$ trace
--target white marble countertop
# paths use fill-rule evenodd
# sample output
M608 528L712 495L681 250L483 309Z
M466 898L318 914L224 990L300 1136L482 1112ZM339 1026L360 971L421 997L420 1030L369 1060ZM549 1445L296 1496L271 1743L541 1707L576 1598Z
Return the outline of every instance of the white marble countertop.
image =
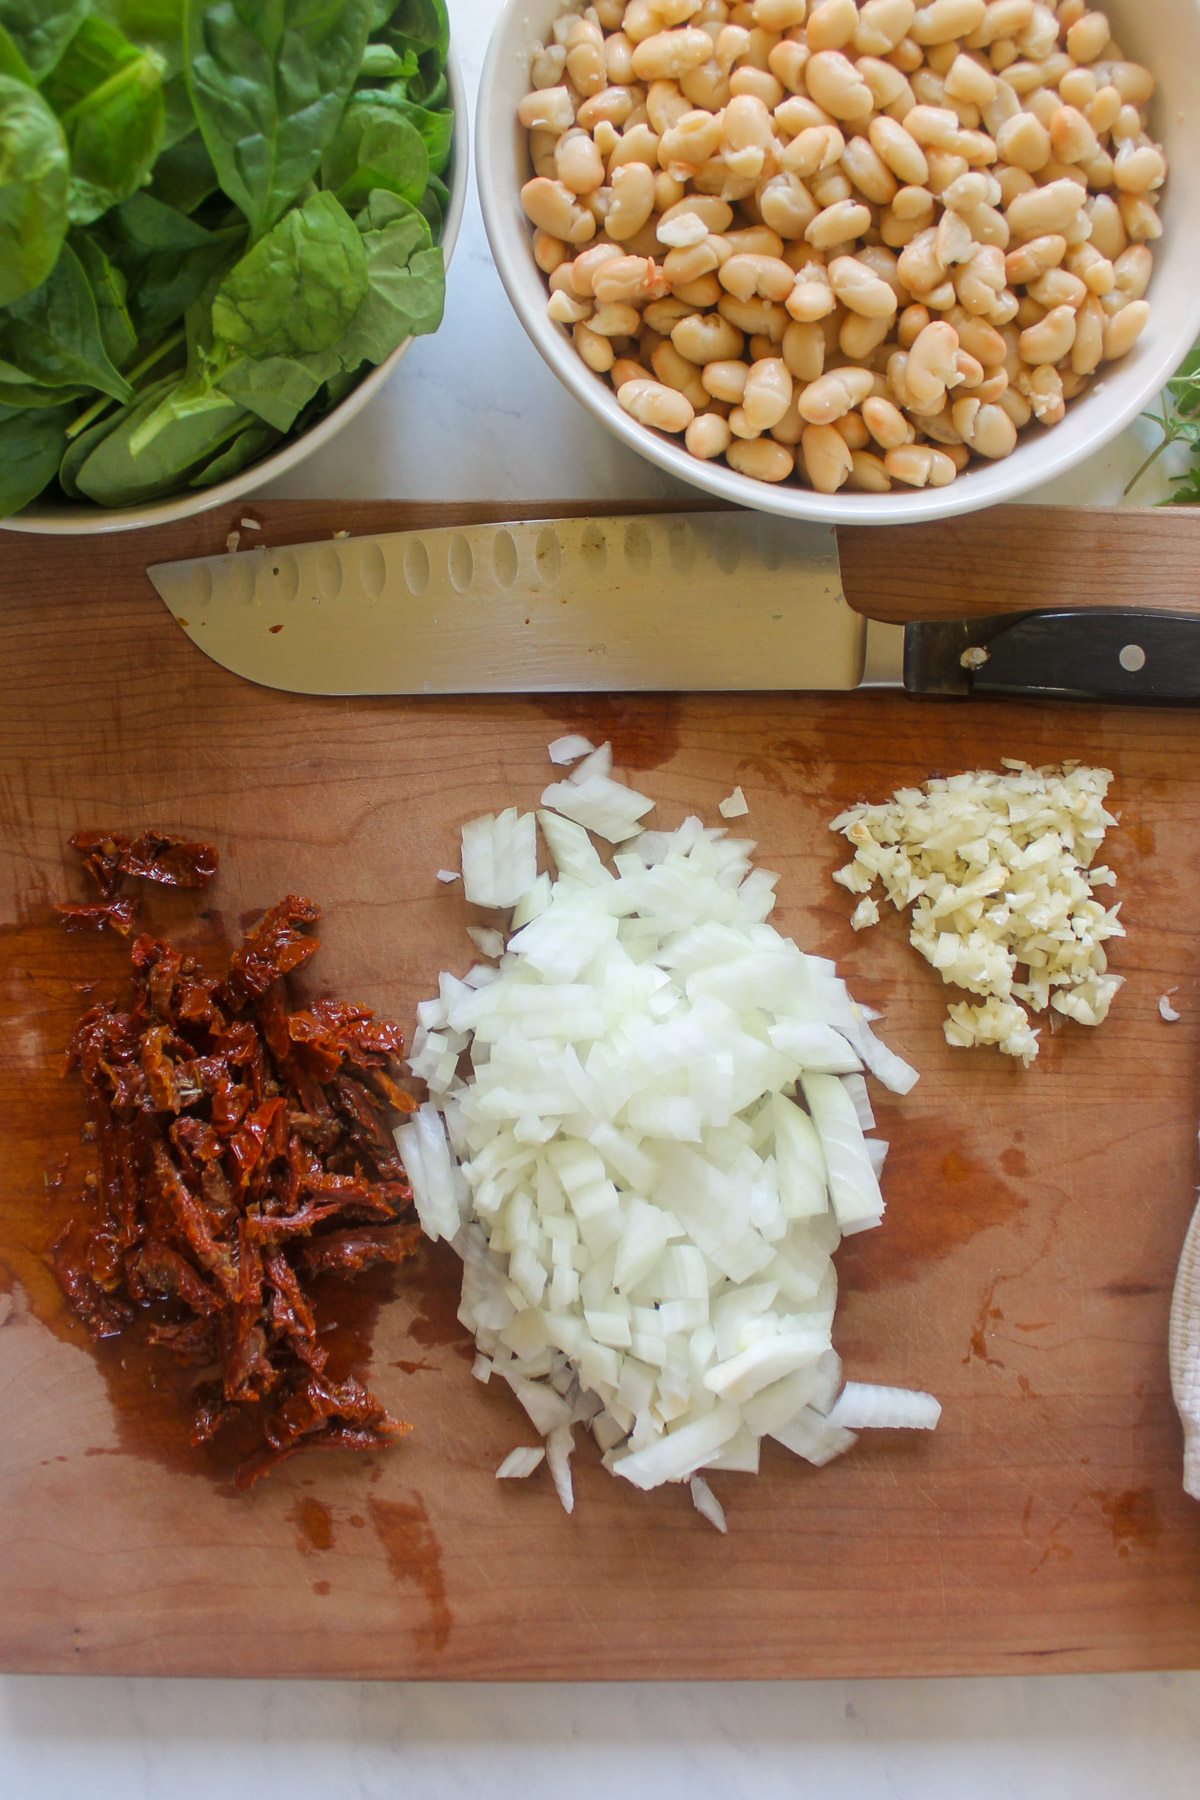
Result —
M1200 1672L1142 1676L635 1686L185 1682L15 1677L0 1680L0 1798L6 1800L74 1800L84 1790L102 1800L206 1800L284 1794L295 1800L398 1796L406 1800L559 1800L605 1800L613 1791L668 1800L773 1800L802 1795L819 1800L943 1800L968 1794L971 1800L1123 1800L1148 1784L1155 1800L1194 1800L1200 1789ZM631 499L686 491L613 440L561 389L524 336L498 282L473 196L454 261L445 324L435 339L418 341L382 394L338 438L271 491L279 495L494 499ZM1094 461L1036 497L1045 501L1114 503L1156 437L1153 428L1139 423ZM456 45L472 95L498 0L450 0ZM1167 493L1164 458L1130 498L1149 504Z

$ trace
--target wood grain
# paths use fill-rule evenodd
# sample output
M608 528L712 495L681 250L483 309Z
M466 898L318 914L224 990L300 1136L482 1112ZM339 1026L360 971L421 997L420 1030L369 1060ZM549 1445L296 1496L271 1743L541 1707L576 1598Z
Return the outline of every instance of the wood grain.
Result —
M207 662L180 634L143 577L146 562L216 550L239 516L257 516L270 542L501 515L503 510L336 503L243 507L160 532L67 544L7 538L0 578L0 1105L5 1123L0 1212L0 1666L12 1670L394 1677L726 1677L1165 1668L1200 1662L1200 1510L1180 1490L1181 1437L1166 1381L1169 1288L1194 1194L1200 1012L1200 713L915 701L895 695L320 701L254 689ZM181 1446L175 1395L114 1355L98 1359L65 1320L41 1258L58 1205L87 1167L77 1092L56 1071L82 979L116 982L121 950L59 934L50 904L83 890L63 854L66 834L82 825L155 823L215 839L224 861L210 897L158 896L149 920L207 954L286 890L311 892L327 909L311 986L364 998L405 1023L441 968L467 965L463 902L434 873L455 860L458 823L483 808L534 802L545 779L544 742L566 726L603 732L669 823L743 785L763 862L781 871L779 921L807 947L838 958L859 997L884 1009L886 1035L924 1074L909 1098L876 1105L890 1151L885 1226L843 1248L837 1338L851 1375L930 1387L945 1404L935 1435L877 1435L822 1472L768 1449L760 1478L713 1477L731 1526L720 1539L675 1489L644 1496L611 1479L581 1442L574 1517L563 1516L543 1470L526 1485L493 1481L502 1454L532 1434L512 1400L475 1382L455 1313L453 1258L431 1255L372 1294L375 1382L415 1429L400 1447L365 1463L312 1454L237 1499ZM1111 842L1129 934L1112 959L1128 981L1103 1029L1050 1031L1030 1072L992 1055L949 1052L940 1035L946 990L908 948L900 919L853 937L826 822L844 801L1004 755L1098 760L1113 768L1121 825ZM1139 514L1114 537L1107 516L1015 509L931 529L842 535L847 591L856 604L893 616L1065 597L1183 603L1194 576L1199 520ZM1182 1018L1165 1025L1156 1001L1170 987Z

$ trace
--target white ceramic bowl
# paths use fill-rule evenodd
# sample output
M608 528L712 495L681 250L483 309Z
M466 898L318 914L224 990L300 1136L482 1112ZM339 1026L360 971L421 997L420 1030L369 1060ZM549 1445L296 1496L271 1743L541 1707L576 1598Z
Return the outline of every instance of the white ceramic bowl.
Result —
M516 121L517 103L529 89L530 47L535 39L549 41L560 0L505 0L493 32L481 80L476 126L477 180L485 225L500 276L522 323L541 355L576 398L625 443L671 474L724 500L785 516L849 524L875 524L925 520L982 508L1037 489L1102 448L1145 408L1200 335L1200 294L1194 234L1200 225L1200 3L1196 0L1114 0L1107 8L1126 54L1150 67L1158 79L1151 124L1169 154L1170 167L1162 212L1165 234L1156 244L1150 320L1133 350L1068 407L1065 419L1051 430L1035 427L1026 432L1008 459L971 468L946 488L824 495L796 485L773 486L690 456L681 443L639 425L621 409L609 384L582 364L565 329L546 319L546 281L533 260L531 230L519 204L519 189L532 173L524 133Z
M402 341L383 362L372 369L340 403L303 434L229 480L208 489L186 491L135 507L111 509L84 503L35 502L18 513L0 521L0 528L42 534L95 534L170 523L237 500L284 474L334 437L377 394L415 340L411 336ZM464 212L469 176L469 106L453 45L447 61L447 76L454 116L455 137L447 181L449 197L441 242L448 270Z

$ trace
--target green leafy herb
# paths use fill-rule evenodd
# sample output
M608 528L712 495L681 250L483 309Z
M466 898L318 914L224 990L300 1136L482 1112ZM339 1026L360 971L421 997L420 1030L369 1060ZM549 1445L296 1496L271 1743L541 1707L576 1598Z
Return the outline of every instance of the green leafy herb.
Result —
M99 18L86 18L42 90L58 114L71 152L71 172L68 209L72 223L87 224L136 191L151 171L164 137L163 61L154 51L137 49L116 27Z
M36 289L12 303L0 317L0 357L23 372L28 380L50 389L85 384L125 402L133 391L109 359L102 337L95 297L82 265L70 246L64 244L51 275Z
M323 416L411 335L437 328L445 294L440 244L453 125L446 84L447 16L442 0L0 0L0 513L24 504L55 480L66 496L113 507L229 479Z
M169 419L140 454L135 454L130 444L143 420L161 404L163 384L156 384L102 439L74 475L79 492L106 506L134 505L162 495L187 482L191 475L210 461L248 422L246 410L228 399L205 412Z
M114 367L121 369L137 348L137 336L126 305L127 283L123 274L108 258L95 240L82 230L72 234L72 246L90 283L96 304L101 337L106 354Z
M57 119L40 95L26 84L7 75L0 75L0 305L7 305L43 282L53 268L67 229L67 200L70 164L66 142Z
M5 416L0 409L0 514L15 511L36 497L55 474L66 444L66 430L72 412L69 405L42 409L25 409Z
M362 59L371 20L371 0L218 0L213 5L188 0L185 18L188 82L197 116L224 189L249 219L252 241L261 238L293 202L314 174L338 126Z
M1158 413L1148 412L1143 415L1159 427L1162 434L1160 441L1131 478L1124 491L1127 496L1168 445L1179 442L1185 444L1194 464L1183 474L1169 478L1178 490L1159 504L1200 503L1200 342L1189 353L1160 396Z
M214 340L220 349L262 357L302 355L327 349L341 335L367 292L367 270L362 238L335 195L320 190L288 214L230 271L213 301Z
M156 163L149 192L157 200L185 214L191 214L201 203L218 190L220 183L211 156L200 132L196 130L163 150Z
M71 0L66 4L52 0L0 0L0 22L35 80L40 82L57 63L89 11L89 0Z
M430 173L427 149L419 131L397 108L355 98L347 108L341 126L321 166L322 180L348 205L361 206L372 189L386 189L416 205L425 189Z

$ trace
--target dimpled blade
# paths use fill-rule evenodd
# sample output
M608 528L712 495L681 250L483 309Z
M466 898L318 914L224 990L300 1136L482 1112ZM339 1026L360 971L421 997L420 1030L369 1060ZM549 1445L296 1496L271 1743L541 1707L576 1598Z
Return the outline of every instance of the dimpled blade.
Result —
M867 623L843 598L834 529L750 512L706 512L527 521L420 530L254 550L152 567L147 574L191 641L221 665L261 685L298 692L340 694L806 689L850 689L863 679Z

